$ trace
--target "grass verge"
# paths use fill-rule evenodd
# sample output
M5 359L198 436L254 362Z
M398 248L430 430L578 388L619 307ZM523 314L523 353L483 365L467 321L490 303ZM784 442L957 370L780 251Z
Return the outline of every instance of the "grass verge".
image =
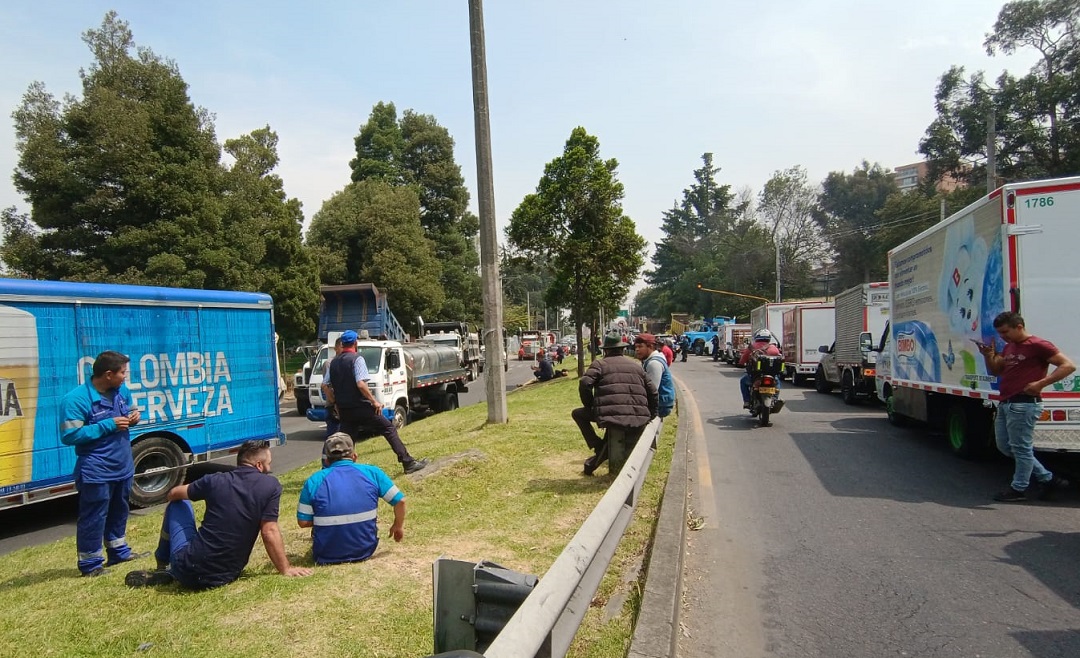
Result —
M401 433L412 454L433 457L437 466L415 476L403 476L384 440L374 438L359 445L362 460L381 466L406 493L409 507L403 543L383 539L374 557L363 563L318 568L311 578L278 577L258 541L242 579L222 589L193 593L172 586L133 591L122 583L126 571L153 567L152 557L113 569L103 578L79 579L74 537L0 557L0 642L5 656L244 656L307 657L312 655L416 658L432 653L432 563L439 555L467 561L490 560L517 571L543 575L609 486L611 479L604 468L593 478L580 474L586 448L568 412L578 404L576 379L572 377L524 387L509 397L510 424L487 427L485 404L437 415L405 428ZM571 655L580 658L622 656L628 645L642 584L637 569L647 551L673 450L676 424L669 419L633 520L584 621ZM309 533L295 526L296 503L303 481L319 466L316 462L279 477L284 487L280 521L290 559L296 564L311 566ZM160 513L130 518L128 540L137 551L153 549L162 519ZM380 529L384 534L392 514L386 505L380 508Z

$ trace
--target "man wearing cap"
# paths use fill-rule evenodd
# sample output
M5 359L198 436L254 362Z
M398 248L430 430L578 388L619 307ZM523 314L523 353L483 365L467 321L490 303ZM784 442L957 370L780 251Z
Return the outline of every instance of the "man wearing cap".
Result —
M329 400L331 395L328 375L329 367L333 359L340 355L342 351L342 342L340 336L335 340L334 349L334 355L329 358L324 369L324 380L320 387L324 400ZM340 421L334 404L328 402L326 409L326 437L338 432L340 428Z
M658 393L658 415L663 418L668 416L674 408L675 398L675 391L672 377L665 356L660 352L656 350L656 339L653 334L645 333L639 333L634 340L635 356L640 360L648 378Z
M398 542L402 541L405 512L404 495L385 473L374 465L358 464L353 442L347 434L340 432L330 436L324 443L323 456L324 468L308 478L302 489L297 510L297 524L303 528L312 528L313 547L312 552L315 563L321 565L367 560L374 552L379 542L376 521L378 502L380 498L394 508L394 520L388 535Z
M410 474L426 468L428 459L415 460L408 452L391 421L382 415L382 404L374 396L367 384L369 375L365 360L356 352L357 332L348 329L341 335L342 347L341 354L334 358L328 370L330 385L327 403L336 405L341 431L349 435L355 444L363 431L384 436L406 473Z
M579 381L579 394L583 407L574 409L571 414L578 426L588 446L595 454L584 462L584 473L590 476L607 457L607 441L600 438L592 426L593 421L601 428L618 427L625 429L629 433L640 432L649 421L658 414L658 397L656 389L646 376L642 365L636 360L624 355L625 342L619 334L607 334L603 341L603 358L594 361Z

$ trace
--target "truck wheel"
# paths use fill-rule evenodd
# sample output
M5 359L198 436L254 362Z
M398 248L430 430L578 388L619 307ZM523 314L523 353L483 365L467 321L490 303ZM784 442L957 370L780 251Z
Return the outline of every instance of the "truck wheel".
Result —
M886 399L885 406L888 420L893 425L897 427L904 427L908 425L908 418L900 414L895 411L895 399L890 389L885 391Z
M849 371L845 371L842 377L841 386L841 396L844 403L848 405L855 405L859 402L854 382L853 374Z
M805 385L807 378L806 376L795 371L793 371L792 376L792 381L793 385L797 386L801 386Z
M184 454L178 445L167 438L157 436L143 438L132 445L135 477L129 500L134 507L147 507L165 502L169 490L182 483L186 469L178 468L186 463ZM143 473L152 472L161 468L161 473L140 477Z
M392 421L393 424L396 429L400 429L406 425L408 420L408 412L406 407L403 404L399 403L394 406L394 413Z
M470 381L475 381L479 376L479 370L477 362L473 362L470 367Z
M833 388L833 384L827 380L823 367L819 366L816 371L815 376L815 389L818 393L825 394L830 394Z
M452 411L458 409L458 397L456 392L450 392L452 393L447 393L443 401L443 411Z
M946 417L946 430L950 448L954 454L964 459L983 459L990 455L994 446L992 436L989 430L989 413L985 413L982 408L975 409L974 406L959 402L953 404L948 410Z

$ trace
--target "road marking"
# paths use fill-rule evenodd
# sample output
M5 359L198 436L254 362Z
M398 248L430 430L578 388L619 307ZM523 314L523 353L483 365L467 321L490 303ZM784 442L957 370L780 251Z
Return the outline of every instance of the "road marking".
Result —
M690 506L704 521L703 528L709 527L714 528L718 527L714 493L711 472L704 435L703 425L697 403L691 391L678 378L674 378L679 388L680 422L689 422L689 432L697 467L697 500L691 497Z

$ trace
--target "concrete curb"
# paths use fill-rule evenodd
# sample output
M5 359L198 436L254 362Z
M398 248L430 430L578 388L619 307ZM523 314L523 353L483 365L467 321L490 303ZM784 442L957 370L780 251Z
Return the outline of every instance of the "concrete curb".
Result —
M685 405L680 404L680 420L676 435L676 443L659 513L649 562L641 605L627 658L669 658L675 656L681 607L682 573L686 531L687 491L687 452L691 427L697 425L688 417L697 411L693 402ZM676 380L680 393L680 400L690 400L688 391Z

